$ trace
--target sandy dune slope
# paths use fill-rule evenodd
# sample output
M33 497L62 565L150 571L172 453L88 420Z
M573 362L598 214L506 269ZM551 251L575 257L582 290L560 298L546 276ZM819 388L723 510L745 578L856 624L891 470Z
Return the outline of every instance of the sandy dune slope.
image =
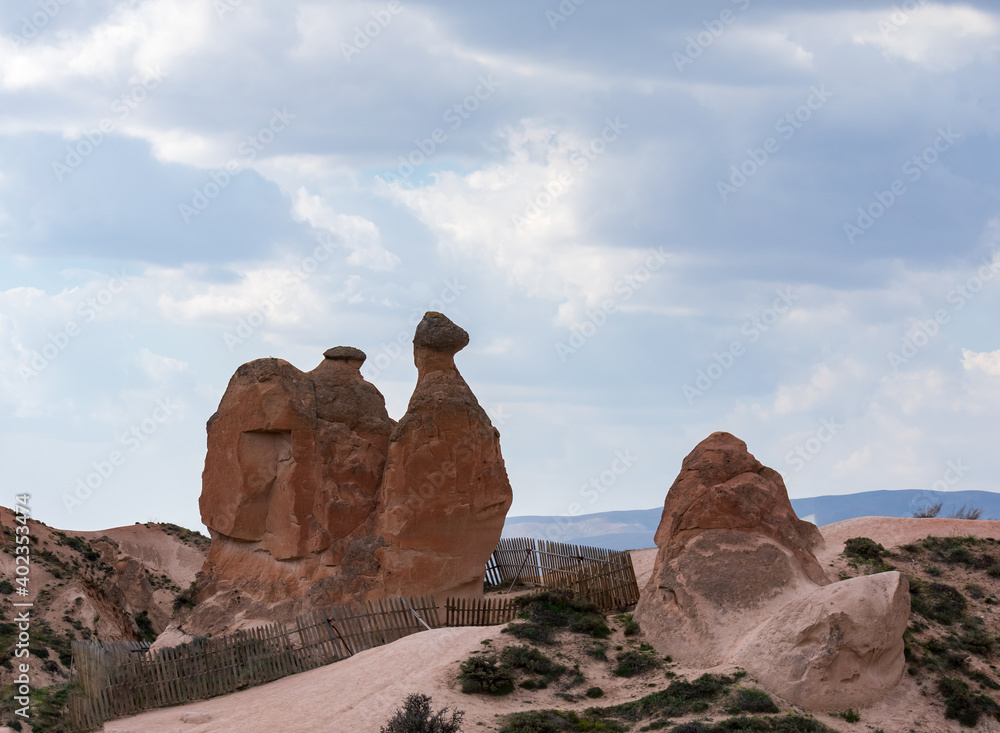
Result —
M388 646L372 649L345 661L234 694L197 703L154 711L105 724L104 733L221 733L229 731L244 733L286 732L376 733L408 693L421 692L432 696L434 710L446 706L466 711L465 731L497 731L501 725L498 716L518 710L554 707L551 698L521 690L507 697L491 698L462 694L455 679L459 662L491 638L494 649L509 642L498 627L441 629L410 636ZM892 519L868 517L849 520L821 528L827 546L817 553L824 567L833 562L848 538L865 535L890 548L931 535L1000 537L1000 522L941 519ZM939 704L926 696L909 676L884 701L862 711L862 724L851 724L827 715L816 717L837 731L872 731L879 728L886 733L908 733L912 730L937 733L967 730L944 718ZM588 677L609 693L600 703L606 705L637 698L647 691L617 680L597 677L601 673L587 669ZM650 577L656 549L632 552L640 589ZM997 721L984 721L975 729L980 733L1000 731ZM696 676L703 670L675 669L680 674ZM568 708L582 709L593 703L565 704Z

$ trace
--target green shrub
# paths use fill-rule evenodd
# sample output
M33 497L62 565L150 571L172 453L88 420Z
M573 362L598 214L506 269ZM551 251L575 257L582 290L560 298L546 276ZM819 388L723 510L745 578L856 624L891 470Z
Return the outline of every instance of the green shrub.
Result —
M949 625L963 617L967 607L967 602L962 593L952 586L941 583L925 583L916 579L911 579L910 588L912 610L930 620L934 620Z
M5 579L0 582L0 594L7 595L12 594L15 590L13 585L9 580Z
M148 616L148 612L144 610L133 616L138 630L139 641L152 642L156 640L157 635L154 629L151 621Z
M421 694L411 694L405 700L402 708L397 710L384 727L380 727L380 733L461 733L461 724L464 717L464 711L454 711L448 719L444 718L449 708L445 708L432 715L430 708L431 697Z
M751 689L740 689L737 693L732 708L728 711L734 713L739 712L762 713L778 713L779 709L767 693L761 690Z
M941 677L938 682L938 690L945 699L945 718L956 720L962 725L968 727L975 727L983 714L991 715L1000 721L1000 706L990 698L982 694L973 692L965 682L954 678L946 677Z
M197 589L196 584L193 580L187 589L181 592L176 595L173 604L173 609L175 613L184 607L193 608L196 604Z
M866 537L849 538L845 543L845 547L843 553L846 556L860 561L877 560L881 560L887 552L883 546Z
M508 694L513 691L513 675L508 667L500 663L494 655L476 656L468 658L461 663L459 678L464 693L482 693L499 696Z
M628 721L636 721L656 715L664 717L679 717L689 713L707 709L708 704L727 692L729 688L735 681L734 677L705 674L693 681L675 680L667 688L633 701L597 710L603 715Z
M604 691L599 686L593 686L586 690L585 695L586 697L594 699L602 697L604 695Z
M535 690L546 689L548 686L547 680L540 678L530 678L521 682L518 686L527 690Z
M859 713L853 709L849 708L849 709L840 713L836 713L837 716L843 718L845 721L850 723L859 722L861 718Z
M503 629L501 633L508 633L516 638L532 642L538 644L549 644L553 643L554 637L554 629L550 626L540 624L533 622L525 622L521 623L511 622L508 626Z
M632 636L638 634L640 631L640 627L637 621L634 620L633 614L630 613L626 614L620 614L614 617L615 622L620 624L622 626L624 636Z
M507 717L506 723L498 733L562 733L566 731L588 731L614 733L623 733L627 728L613 721L600 718L592 708L582 714L570 711L545 710L513 713Z
M585 649L585 653L592 658L604 661L607 660L607 644L599 642L595 642Z
M657 668L661 666L661 662L655 655L648 651L630 650L619 653L616 658L617 665L613 671L613 675L621 677L632 677Z
M568 669L564 666L556 663L536 649L525 645L505 647L499 657L500 663L511 669L518 669L530 674L542 675L548 679L553 679L560 676Z

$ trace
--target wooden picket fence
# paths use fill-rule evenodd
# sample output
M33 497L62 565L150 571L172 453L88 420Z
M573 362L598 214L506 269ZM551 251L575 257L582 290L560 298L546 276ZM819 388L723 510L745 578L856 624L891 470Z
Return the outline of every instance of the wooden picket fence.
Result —
M565 544L530 538L502 538L486 567L486 580L495 587L506 587L518 582L525 584L567 589L579 596L594 601L601 610L614 610L628 607L638 601L639 591L630 554L626 551L613 551L602 548Z
M151 650L148 644L136 642L72 642L73 663L80 690L69 698L70 724L78 730L94 730L105 721L156 708L210 698L325 665L421 631L441 627L439 608L432 595L405 599L401 597L344 604L303 614L287 624L277 623L214 638L202 638L180 647ZM595 602L601 610L622 609L637 602L639 594L630 553L523 538L501 539L486 568L486 579L496 586L507 586L516 581L537 586L566 589ZM517 615L511 596L490 596L477 599L448 598L444 606L446 626L480 626L507 623Z
M200 639L180 647L149 650L149 646L127 642L72 642L72 654L81 693L69 699L70 723L79 730L93 730L107 720L132 715L148 709L184 703L225 694L324 665L420 631L440 626L437 606L432 596L424 596L410 599L396 598L337 606L299 616L290 624L277 623L218 637Z
M517 611L513 598L506 596L490 596L481 598L448 598L446 604L446 625L450 627L499 625L510 622L515 618Z

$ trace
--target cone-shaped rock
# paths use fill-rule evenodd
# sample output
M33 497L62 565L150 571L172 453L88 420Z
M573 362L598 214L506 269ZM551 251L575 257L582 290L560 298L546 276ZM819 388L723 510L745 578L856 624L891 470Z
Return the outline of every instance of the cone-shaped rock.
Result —
M485 564L499 540L506 513L513 497L500 450L499 434L456 367L453 356L470 342L467 332L439 313L427 312L415 331L414 358L419 378L405 414L393 432L379 500L376 532L386 543L378 552L387 594L424 593L429 587L440 593L474 595L482 591Z
M756 460L748 451L745 443L729 433L715 432L696 446L683 462L680 472L667 494L661 521L655 536L658 551L652 576L642 594L634 615L659 651L670 654L684 664L711 666L722 662L735 645L767 616L804 590L813 590L828 582L812 551L823 542L817 527L796 517L780 475Z

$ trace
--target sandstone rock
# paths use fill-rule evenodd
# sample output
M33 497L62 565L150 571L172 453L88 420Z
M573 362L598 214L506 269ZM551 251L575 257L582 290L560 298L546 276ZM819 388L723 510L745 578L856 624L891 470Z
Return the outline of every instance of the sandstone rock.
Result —
M272 602L308 593L317 579L345 575L341 595L363 591L364 575L374 575L374 559L369 551L362 567L340 568L344 558L350 555L353 535L370 535L377 493L381 480L393 422L387 415L383 396L359 374L365 354L349 346L327 350L324 360L308 374L279 359L262 359L241 366L233 377L218 410L208 423L208 448L200 504L203 520L214 536L205 569L216 590L232 585L249 590L256 597Z
M218 633L244 617L285 618L309 608L395 594L480 595L486 561L497 543L512 494L500 452L499 435L454 364L454 354L468 343L469 335L440 313L428 313L417 327L413 348L419 378L406 414L398 425L388 417L383 396L360 375L365 353L353 347L339 346L325 351L323 363L306 373L279 359L261 359L239 367L208 426L208 445L200 507L213 539L199 583L198 606L184 618L186 630Z
M387 543L379 552L387 593L425 593L427 588L447 589L449 594L481 595L485 564L498 541L513 496L500 451L499 434L454 364L454 355L469 342L469 334L438 312L428 312L419 324L414 337L414 361L418 370L418 381L405 414L392 434L384 480L379 495L379 511L375 530Z
M790 603L751 633L732 657L732 661L744 667L768 690L811 710L832 712L872 704L896 686L903 674L905 665L903 634L908 623L910 604L907 579L898 572L886 572L831 584Z
M811 551L823 542L815 525L797 519L779 473L762 465L748 452L744 442L727 433L717 431L704 440L684 459L680 473L668 491L661 520L655 536L658 551L652 576L642 594L634 614L655 647L688 665L711 666L721 663L749 631L790 600L829 582Z

